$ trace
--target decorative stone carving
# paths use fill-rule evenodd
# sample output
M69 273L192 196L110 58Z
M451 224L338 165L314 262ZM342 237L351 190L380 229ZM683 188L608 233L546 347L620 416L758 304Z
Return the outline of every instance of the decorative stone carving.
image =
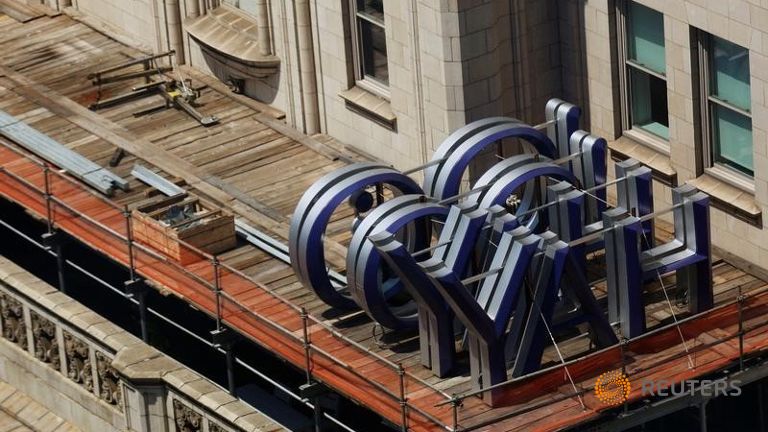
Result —
M110 404L122 409L122 393L120 381L118 373L111 365L111 359L101 352L97 351L95 353L97 368L97 373L100 391L99 395L101 399Z
M202 432L202 415L180 401L176 399L173 399L173 409L176 428L176 432ZM213 429L214 425L210 423L209 428L210 431L214 431L217 429Z
M65 330L63 333L64 344L67 372L67 376L73 381L79 384L89 392L93 392L93 377L88 345L84 342L76 338L71 334Z
M60 364L60 360L59 347L56 335L56 326L54 322L32 310L30 311L34 349L34 354L37 359L45 363L49 364L57 370L59 370Z
M209 426L208 428L209 432L229 432L221 426L215 423L211 422L209 422Z
M27 341L26 324L24 318L22 303L8 295L4 293L0 295L0 316L2 317L3 333L3 337L17 344L27 350Z

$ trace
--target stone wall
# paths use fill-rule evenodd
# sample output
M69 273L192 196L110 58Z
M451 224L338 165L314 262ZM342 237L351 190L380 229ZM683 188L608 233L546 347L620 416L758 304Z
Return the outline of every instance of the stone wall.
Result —
M768 102L765 93L768 76L768 8L765 2L742 0L724 0L715 2L700 0L677 1L641 0L637 2L664 14L664 28L667 74L667 91L669 114L669 153L660 152L622 135L619 78L616 39L616 2L609 0L575 1L566 3L579 5L562 18L561 28L576 36L581 28L584 33L584 51L565 50L564 75L574 82L584 82L581 93L590 112L588 128L610 140L609 145L658 169L676 174L678 185L689 181L738 209L763 212L768 208ZM749 49L753 137L754 181L752 186L739 185L704 173L699 159L703 150L697 135L700 131L695 119L699 114L695 84L698 77L693 69L696 47L692 45L691 29L699 29ZM739 219L732 210L712 209L712 232L714 244L762 268L768 268L768 231ZM657 185L655 194L657 209L671 205L670 187Z
M349 0L310 1L308 18L300 9L304 3L269 0L267 9L272 51L281 61L278 75L247 84L246 93L285 111L288 123L307 133L322 132L403 169L425 162L446 136L469 121L491 115L512 115L534 122L543 119L543 105L549 98L560 96L561 61L558 40L558 9L556 0L450 0L438 2L430 0L384 1L389 75L389 96L370 94L367 110L376 105L394 118L394 128L350 108L342 93L355 87ZM174 14L167 12L169 5L176 5L181 21L184 56L180 60L216 75L224 75L225 67L207 59L196 42L183 31L185 20L205 12L206 6L196 0L98 0L76 0L72 7L78 12L134 37L136 44L159 51L170 48L177 23ZM304 77L306 65L301 61L301 31L308 26L312 40L314 74ZM317 107L307 95L306 91L317 92ZM317 127L306 117L317 110ZM216 0L205 4L216 6Z
M102 22L108 30L117 30L134 39L137 46L148 47L154 50L162 50L159 44L159 28L156 21L152 18L157 15L156 0L72 0L73 6L81 13Z
M0 378L32 397L53 412L84 430L93 431L113 431L162 432L276 431L284 428L253 408L235 398L218 386L158 351L4 258L0 259Z
M768 104L765 87L768 80L768 5L756 0L723 0L637 1L664 14L669 120L669 151L660 151L623 135L618 51L616 0L401 0L384 2L390 81L388 98L364 97L370 108L390 113L397 126L390 128L351 108L342 94L355 88L348 0L310 1L308 18L296 11L306 1L269 0L267 9L273 52L280 58L280 73L246 90L286 112L287 122L308 133L322 132L402 169L423 164L447 135L469 121L493 115L513 116L534 124L542 120L545 101L557 96L583 107L584 129L610 140L611 148L650 165L680 184L690 181L722 201L757 216L768 207ZM755 181L736 184L702 173L699 138L690 29L696 28L749 48L750 55ZM167 48L166 28L166 4L177 4L182 18L188 16L190 4L217 4L216 0L204 2L196 0L75 0L73 6L85 15L94 16L125 33L134 34L136 41L161 51ZM766 269L768 264L768 232L728 210L712 210L713 241L718 246ZM313 75L307 78L300 61L299 32L308 25L313 42ZM210 68L194 43L185 37L185 60L202 69ZM670 188L656 185L657 209L671 204ZM473 165L475 175L496 161L496 155L490 153ZM307 117L317 113L317 128ZM316 105L305 93L318 94Z

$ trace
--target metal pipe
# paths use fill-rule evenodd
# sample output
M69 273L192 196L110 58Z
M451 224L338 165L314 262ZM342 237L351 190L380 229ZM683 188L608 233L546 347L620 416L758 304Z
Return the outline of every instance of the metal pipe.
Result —
M452 407L452 432L456 432L458 429L458 411L460 404L461 406L462 401L455 393L451 398L450 402Z
M221 290L219 276L219 262L218 258L214 256L212 260L213 269L214 277L214 288L216 304L216 330L220 332L222 330L221 323L222 325L221 308Z
M438 159L432 160L424 164L402 171L403 174L407 175L412 173L417 172L432 166L437 165L447 160L447 158L440 158L442 159Z
M768 429L768 425L766 421L766 412L768 409L765 405L764 391L765 383L761 382L757 383L758 393L758 408L759 418L760 432L764 432Z
M422 68L421 53L422 51L420 33L420 24L418 14L418 6L420 2L417 0L411 0L410 4L411 26L410 30L413 66L412 70L413 84L413 88L415 95L415 110L417 114L417 123L421 161L427 161L429 150L429 146L427 142L427 128L425 104L424 91L424 78Z
M133 66L138 64L142 64L146 62L155 60L163 57L175 55L176 51L170 50L169 51L162 53L146 56L136 59L127 61L114 66L109 67L89 74L87 76L88 79L93 79L97 78L101 75L107 74L113 72Z
M303 333L303 345L305 356L305 369L307 384L311 384L312 379L311 374L311 350L310 343L308 335L308 314L305 308L301 307L300 316L302 321Z
M438 165L446 161L448 158L441 158L439 159L431 160L423 164L402 171L402 173L406 175L421 171L432 166ZM532 126L533 129L540 130L544 129L550 125L556 123L556 120L551 120ZM571 155L554 161L555 163L560 162L564 162L582 154L578 153L577 154Z
M405 371L401 363L398 363L398 368L397 372L399 377L400 402L401 410L401 420L402 422L401 429L403 432L407 432L408 428L407 423L407 411L408 403L405 391L405 384L404 379Z
M149 343L149 338L147 316L147 311L146 292L142 290L137 294L137 298L139 311L140 321L141 337L143 342Z
M133 248L133 243L132 224L131 213L128 209L128 207L126 204L124 211L123 211L126 223L126 235L128 251L129 273L130 280L133 281L135 280L135 266Z
M743 310L743 304L746 299L742 293L741 295L741 288L739 285L739 293L737 298L738 306L738 317L739 323L738 327L739 347L739 363L740 371L744 371L744 343Z
M56 256L57 265L57 269L59 289L62 293L66 294L67 290L66 290L65 267L65 261L63 253L63 247L61 243L61 239L55 239L55 244L54 248Z
M50 174L50 169L46 164L43 168L44 180L45 194L46 208L46 212L47 230L48 234L53 234L53 225L52 214L51 201Z
M619 228L621 226L611 226L613 227L604 228L598 231L596 231L586 236L581 237L568 243L568 246L573 247L601 238L603 234L610 232ZM638 218L637 222L641 223L662 215L673 211L678 208L683 207L685 203L680 203L655 212L644 215ZM631 215L627 212L626 214Z
M232 396L236 396L236 388L234 368L235 366L234 343L230 343L225 347L226 365L227 371L228 391Z
M301 306L300 315L302 322L303 340L302 338L305 360L306 385L309 387L313 383L311 371L311 343L309 339L308 322L308 314L305 308ZM313 408L315 423L315 432L321 432L322 412L319 401L319 396L313 397Z

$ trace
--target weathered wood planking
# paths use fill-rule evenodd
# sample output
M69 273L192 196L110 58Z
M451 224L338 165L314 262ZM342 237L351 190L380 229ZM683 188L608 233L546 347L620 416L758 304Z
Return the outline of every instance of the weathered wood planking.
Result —
M194 176L206 175L215 176L267 207L286 221L303 191L319 177L344 164L329 155L330 150L319 151L259 120L258 104L243 104L209 86L201 89L200 110L221 117L222 124L204 129L184 113L173 109L161 110L136 118L133 113L161 104L161 98L146 98L103 110L88 120L110 122L145 143L184 163L171 166L175 172L162 171L146 160L142 163L168 178L184 177L186 166L195 170ZM85 77L90 72L142 54L65 17L39 19L23 25L0 16L0 47L12 54L0 60L4 67L22 75L30 82L43 85L81 105L87 105L95 100L95 89ZM469 390L468 373L441 381L419 365L414 334L383 333L363 313L332 311L297 281L289 266L246 244L220 255L222 261L245 273L298 306L306 307L312 315L323 318L345 335L395 362L401 362L416 375L449 393ZM32 94L30 90L9 77L0 77L0 108L21 117L81 154L105 166L115 148L115 134L97 134L77 123L61 107ZM543 402L550 404L495 426L515 430L553 426L552 413L565 413L561 417L575 421L583 416L580 405L573 399L558 400L570 390L563 388L517 405L490 410L475 399L467 399L461 411L462 421L470 425ZM726 263L719 263L714 270L716 301L721 304L732 300L740 290L746 293L764 290L765 282ZM671 317L659 283L647 288L647 312L650 327L667 323ZM342 207L333 216L327 235L340 244L348 243L350 208ZM633 358L637 371L679 352L681 346L675 344L656 353L636 353ZM145 185L132 181L133 191L115 196L115 201L130 208L149 202ZM568 359L583 355L588 347L584 338L575 339L558 335L560 348ZM232 204L237 200L227 193L217 193L221 205L229 205L242 216L255 210L251 207ZM104 96L123 93L142 79L103 86ZM713 365L733 348L725 345L699 359ZM136 157L129 154L114 171L126 176ZM701 340L732 332L730 323L700 336ZM204 195L213 191L211 186L194 180L189 189ZM671 294L675 289L674 274L663 278L665 287ZM545 352L545 360L554 365L559 361L552 347ZM659 223L659 237L669 239L669 224ZM758 346L765 334L754 334L751 342ZM592 385L591 378L576 383L585 389ZM670 370L680 370L682 363L677 360L669 365ZM604 297L604 283L597 283L596 292ZM684 309L673 303L674 313L684 316ZM600 259L598 254L595 258L598 271ZM649 369L648 374L663 373Z

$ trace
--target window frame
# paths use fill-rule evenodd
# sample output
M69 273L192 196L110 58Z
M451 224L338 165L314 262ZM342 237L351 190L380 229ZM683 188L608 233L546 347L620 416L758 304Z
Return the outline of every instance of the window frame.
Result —
M359 20L364 20L383 29L385 36L387 32L386 26L386 22L379 23L362 12L358 11L357 0L349 0L349 16L351 35L353 73L354 85L387 100L390 100L390 89L389 85L383 83L365 74L362 53L363 45L361 40L362 34ZM387 67L389 70L389 64L387 60Z
M753 171L752 175L736 168L723 163L716 162L714 152L715 141L713 124L715 107L721 107L727 109L747 118L753 123L753 112L731 104L719 98L712 94L712 65L710 57L713 37L717 37L742 48L749 54L749 48L741 46L732 42L727 39L699 29L694 30L695 39L694 43L697 49L698 75L693 78L698 80L698 108L700 123L700 158L704 172L720 180L746 191L754 193L755 189L754 182L754 155L753 159ZM752 135L751 147L754 153L754 135Z
M245 0L221 0L220 4L226 5L252 17L256 17L255 13L245 9L243 9L242 4Z
M629 11L631 0L616 0L617 11L616 15L618 43L618 65L619 73L621 128L622 134L658 152L670 156L669 140L633 125L632 120L632 93L630 76L633 70L661 80L665 83L664 87L668 89L667 76L637 63L629 57ZM667 109L669 106L669 100L667 94ZM662 12L649 8L657 12L663 16ZM666 54L665 56L665 70L666 68ZM640 6L648 7L641 4Z

